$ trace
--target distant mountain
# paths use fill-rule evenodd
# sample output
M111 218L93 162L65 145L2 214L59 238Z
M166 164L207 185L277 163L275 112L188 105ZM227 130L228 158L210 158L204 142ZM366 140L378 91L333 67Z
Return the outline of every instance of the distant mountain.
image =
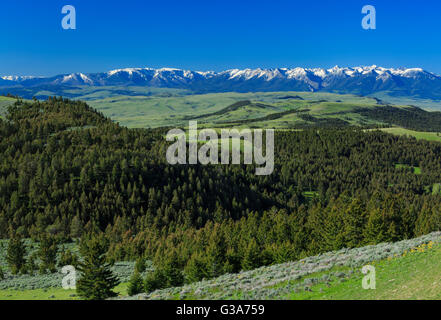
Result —
M133 68L119 69L101 73L76 73L51 77L22 77L12 76L0 77L0 86L4 87L27 88L39 87L102 86L150 86L154 87L187 89L198 93L235 91L239 92L262 91L323 91L367 95L387 91L391 95L433 99L441 99L441 76L432 73L419 68L384 68L375 66L343 68L337 66L331 69L313 68L242 69L235 69L219 72L210 71L206 72L185 70L169 68L154 69L150 68Z

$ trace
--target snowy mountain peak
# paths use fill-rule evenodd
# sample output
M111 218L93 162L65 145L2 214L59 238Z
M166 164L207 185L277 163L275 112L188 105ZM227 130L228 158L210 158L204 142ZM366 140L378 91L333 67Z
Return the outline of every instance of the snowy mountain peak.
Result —
M198 92L215 92L238 91L242 92L259 91L308 91L331 90L345 93L370 94L374 92L396 90L414 95L421 91L421 96L433 96L433 89L441 90L441 77L420 68L386 68L375 65L369 66L345 67L336 66L329 68L301 68L303 67L265 69L261 68L231 69L219 72L209 71L194 71L175 68L123 68L101 73L75 73L50 77L32 77L6 76L0 77L1 86L37 87L42 86L109 86L147 86L186 89Z

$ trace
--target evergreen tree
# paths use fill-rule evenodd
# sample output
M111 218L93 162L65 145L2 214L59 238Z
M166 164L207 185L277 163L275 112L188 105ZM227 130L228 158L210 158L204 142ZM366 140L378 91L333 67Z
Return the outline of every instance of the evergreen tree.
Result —
M139 272L137 271L135 271L130 280L128 288L128 294L131 296L138 294L144 291L144 283L142 278Z
M81 251L83 258L83 262L79 262L78 269L81 273L81 277L77 282L77 292L80 297L89 300L101 300L118 295L113 290L120 282L110 269L111 265L106 262L106 253L107 245L102 237L91 236L93 237L89 239L83 239L81 246Z
M244 256L242 262L242 266L243 270L251 270L259 266L260 264L260 249L255 240L256 239L251 239L245 251Z
M60 254L60 257L58 266L61 267L71 265L75 267L77 267L78 263L78 257L74 254L68 249L64 249L66 248L63 246L62 246Z
M144 281L144 289L146 293L150 293L156 290L161 289L167 287L167 280L162 270L158 269L157 269L153 272L149 272L146 276L145 280Z
M143 273L146 269L146 265L145 260L143 257L139 257L136 261L135 266L135 271L139 273Z
M38 267L35 261L36 259L36 254L34 251L34 253L30 255L27 261L26 268L26 269L30 275L33 275L34 271L39 268Z
M210 278L210 274L209 269L207 265L207 262L201 254L197 253L193 254L186 266L184 270L185 276L188 282L190 283L200 281L205 278L208 279Z
M9 240L6 257L6 261L8 262L9 267L12 274L16 274L19 272L25 273L25 269L26 259L25 257L26 253L26 247L23 240L15 236L15 237Z
M53 274L56 270L56 261L58 245L55 237L44 234L40 237L40 240L38 252L38 256L42 262L40 268L40 273L45 273L47 269Z
M173 251L169 257L166 260L163 266L162 267L162 271L164 276L166 280L166 286L169 287L173 287L180 286L184 284L184 276L180 266L178 256L176 252L177 251Z
M366 222L365 221L365 210L362 205L361 201L358 199L353 199L351 203L345 212L343 217L344 221L344 230L343 235L346 246L351 248L356 247L361 245L363 241L363 234L361 231Z

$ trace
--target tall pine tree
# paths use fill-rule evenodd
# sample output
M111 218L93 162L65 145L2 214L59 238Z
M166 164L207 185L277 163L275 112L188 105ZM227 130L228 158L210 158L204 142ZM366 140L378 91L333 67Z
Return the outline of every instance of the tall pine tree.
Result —
M81 252L83 256L83 261L79 263L78 268L82 275L77 284L77 294L83 298L89 300L102 300L108 298L118 296L113 290L120 282L110 269L111 265L106 262L106 257L107 245L103 237L92 236L90 239L84 239L81 244Z

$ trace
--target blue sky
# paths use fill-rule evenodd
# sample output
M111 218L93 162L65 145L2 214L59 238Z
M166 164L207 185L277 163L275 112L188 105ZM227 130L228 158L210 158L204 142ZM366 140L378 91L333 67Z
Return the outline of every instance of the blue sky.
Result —
M220 70L232 68L259 67L265 68L302 66L309 67L355 66L376 64L387 67L420 67L441 74L441 1L402 1L315 0L302 1L290 0L253 1L245 0L206 0L202 1L178 0L127 0L123 1L81 0L21 0L17 1L1 1L0 10L0 75L50 75L74 72L96 72L125 67L173 67L197 70ZM368 4L375 5L377 12L377 30L363 30L361 26L361 7ZM77 30L62 30L61 25L61 7L69 4L75 6L77 13Z

